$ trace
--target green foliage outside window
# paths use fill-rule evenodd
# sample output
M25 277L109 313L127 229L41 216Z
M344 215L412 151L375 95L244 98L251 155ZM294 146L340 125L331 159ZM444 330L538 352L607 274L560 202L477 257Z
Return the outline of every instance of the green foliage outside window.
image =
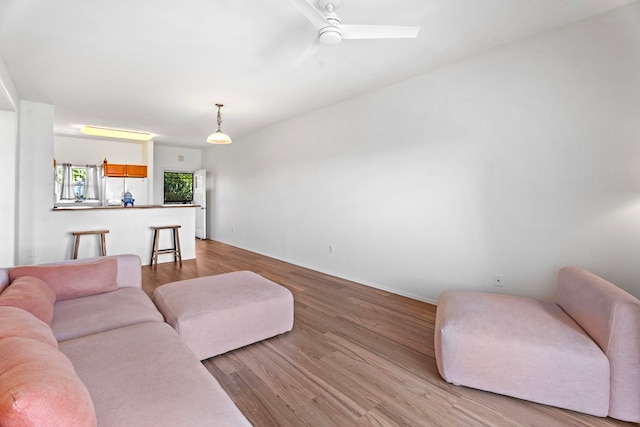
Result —
M164 172L164 203L191 203L193 199L193 173L183 172Z
M73 182L86 182L86 167L72 167L72 176ZM57 166L57 182L62 184L62 166Z

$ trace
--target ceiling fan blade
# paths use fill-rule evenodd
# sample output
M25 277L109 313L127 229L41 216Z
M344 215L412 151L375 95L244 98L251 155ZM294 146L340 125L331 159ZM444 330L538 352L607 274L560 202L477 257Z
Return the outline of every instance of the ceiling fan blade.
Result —
M343 39L381 39L404 38L416 38L421 27L391 26L367 25L340 25L340 31L341 29Z
M308 0L291 0L298 8L307 18L314 26L318 30L327 26L330 25L327 21L323 14Z
M322 46L317 38L311 43L310 43L300 55L294 64L295 67L299 66L307 60Z

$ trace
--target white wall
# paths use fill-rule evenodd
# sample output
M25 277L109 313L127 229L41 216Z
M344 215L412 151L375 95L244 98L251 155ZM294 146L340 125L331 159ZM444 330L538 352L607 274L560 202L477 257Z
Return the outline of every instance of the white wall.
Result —
M202 150L198 149L155 145L154 154L154 182L156 182L154 189L153 204L163 204L163 199L164 171L179 171L192 172L202 168Z
M2 58L0 58L0 169L2 173L0 177L0 186L3 190L2 201L0 205L0 242L4 243L0 246L0 266L10 266L15 264L16 231L15 233L17 215L16 196L17 172L18 120L17 94L14 85Z
M18 233L17 260L19 264L28 264L65 258L55 257L61 242L49 238L49 234L55 226L52 222L53 190L53 144L54 106L26 101L20 101L19 141L18 196Z
M17 140L18 117L16 112L6 111L0 111L0 172L0 186L3 190L2 201L0 204L0 243L0 266L10 266L15 264L15 243L16 235L15 231L16 219L16 162Z
M0 111L8 111L17 112L18 108L18 98L16 90L11 77L6 67L2 58L0 56Z
M96 164L101 165L105 157L110 163L119 164L147 164L146 142L141 142L135 141L127 142L115 140L109 140L55 135L54 138L54 155L58 164L65 163L72 163L73 165Z
M445 289L473 289L543 297L552 296L557 268L569 264L583 265L640 297L640 114L640 3L467 59L418 77L236 139L232 145L207 149L204 164L214 177L209 213L211 238L360 282L431 302ZM504 288L493 287L494 273L503 274Z

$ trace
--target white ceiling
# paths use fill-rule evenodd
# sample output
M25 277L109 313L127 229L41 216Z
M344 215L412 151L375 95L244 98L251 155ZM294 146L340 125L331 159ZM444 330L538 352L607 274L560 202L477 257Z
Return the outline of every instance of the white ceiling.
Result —
M88 124L152 132L157 143L207 148L206 137L217 128L215 103L224 103L222 130L235 138L267 126L450 63L460 59L633 2L625 0L345 0L337 11L343 23L422 26L417 40L346 40L339 46L324 46L312 58L296 68L293 63L317 33L290 0L115 0L1 0L0 5L0 52L21 99L56 105L56 133L77 134L79 125Z

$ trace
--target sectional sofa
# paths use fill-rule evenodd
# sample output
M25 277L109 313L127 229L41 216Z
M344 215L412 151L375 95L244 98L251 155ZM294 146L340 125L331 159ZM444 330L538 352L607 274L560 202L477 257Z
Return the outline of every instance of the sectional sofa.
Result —
M434 335L435 355L439 372L445 380L454 384L467 386L602 417L606 416L630 422L640 422L640 301L612 283L580 267L563 267L558 274L555 302L525 297L467 291L446 291L439 297Z
M118 255L91 259L66 261L61 263L0 269L0 425L5 426L127 426L246 426L251 425L216 381L163 317L141 288L141 262L136 255Z

